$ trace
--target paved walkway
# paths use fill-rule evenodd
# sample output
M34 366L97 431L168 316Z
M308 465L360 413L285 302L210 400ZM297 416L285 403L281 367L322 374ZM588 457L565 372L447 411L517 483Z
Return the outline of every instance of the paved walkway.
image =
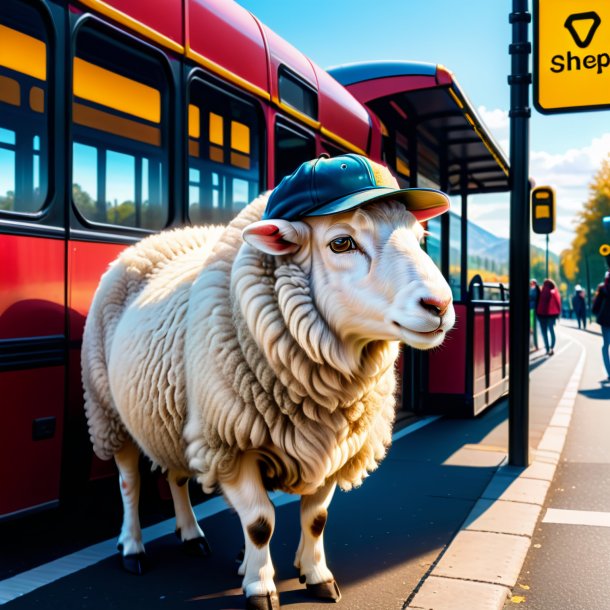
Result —
M586 347L578 330L562 327L555 357L533 355L530 388L530 465L526 470L507 467L507 406L504 400L476 419L426 418L398 432L387 458L359 490L334 495L325 536L327 558L344 595L339 607L348 610L432 609L437 610L497 610L523 603L527 609L529 590L539 595L539 610L560 610L580 608L574 605L546 605L544 586L534 586L537 577L523 579L531 565L540 565L535 541L543 518L549 517L545 504L551 496L560 459L576 409L581 409L581 400L602 402L595 396L583 394L581 377L597 365L601 376L600 338L592 334ZM241 530L237 518L218 497L199 506L197 514L215 552L207 560L184 557L173 534L173 519L156 525L144 531L152 570L140 578L122 572L114 550L115 538L0 582L0 600L9 608L81 609L146 608L232 609L245 607L233 561L241 545ZM319 610L329 605L310 602L291 564L298 541L298 504L292 496L276 494L277 520L271 548L282 607ZM603 511L607 493L591 510ZM574 442L587 444L586 430ZM608 606L583 606L583 610L602 610Z

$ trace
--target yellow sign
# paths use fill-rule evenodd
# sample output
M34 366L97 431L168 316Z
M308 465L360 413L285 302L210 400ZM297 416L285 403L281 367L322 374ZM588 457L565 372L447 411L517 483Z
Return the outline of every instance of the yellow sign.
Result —
M610 2L606 0L534 0L534 104L540 112L551 113L610 108Z

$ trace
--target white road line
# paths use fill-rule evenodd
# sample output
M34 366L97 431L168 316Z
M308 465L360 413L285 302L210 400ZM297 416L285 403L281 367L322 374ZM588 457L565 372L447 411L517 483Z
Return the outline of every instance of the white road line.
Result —
M575 341L574 340L570 338L566 344L560 348L560 350L553 355L558 356L559 356L575 343ZM563 335L563 333L559 333L559 338L566 338L566 335Z
M116 554L116 537L86 548L6 579L0 581L0 605L1 605L57 580L75 573ZM217 514L229 508L223 497L218 496L199 504L194 507L194 512L198 521ZM173 533L175 529L175 521L173 517L164 521L143 529L142 534L145 542ZM442 416L430 416L422 419L396 432L391 438L394 442L436 421ZM274 492L269 495L275 506L280 506L300 500L300 496L279 492Z
M605 527L610 527L610 512L587 511L583 510L557 509L549 508L542 520L543 523L592 526Z

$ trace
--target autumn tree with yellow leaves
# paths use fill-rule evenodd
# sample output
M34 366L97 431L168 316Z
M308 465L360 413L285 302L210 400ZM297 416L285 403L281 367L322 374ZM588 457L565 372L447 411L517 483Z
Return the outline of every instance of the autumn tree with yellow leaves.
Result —
M588 282L592 291L603 278L607 267L605 258L599 254L599 249L602 244L610 242L610 237L603 225L602 218L610 215L610 155L602 163L590 186L589 198L577 216L578 224L575 231L575 235L570 249L564 250L561 254L561 269L563 277L571 284L580 283L586 286Z

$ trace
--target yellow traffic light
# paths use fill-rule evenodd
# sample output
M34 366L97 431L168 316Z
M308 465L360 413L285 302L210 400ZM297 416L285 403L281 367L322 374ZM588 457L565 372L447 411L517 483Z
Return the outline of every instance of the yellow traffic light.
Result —
M543 186L532 188L531 196L532 226L534 233L541 234L547 234L552 233L555 229L555 218L556 214L555 197L555 193L553 187Z

